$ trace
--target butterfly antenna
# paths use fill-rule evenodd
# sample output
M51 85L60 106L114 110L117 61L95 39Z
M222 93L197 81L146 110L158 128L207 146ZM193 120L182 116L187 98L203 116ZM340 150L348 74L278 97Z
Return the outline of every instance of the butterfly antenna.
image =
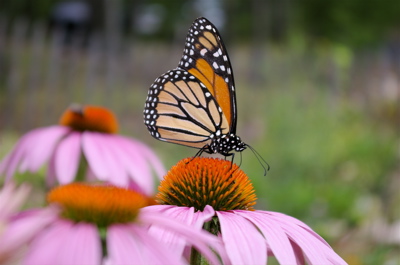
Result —
M241 166L242 162L242 152L240 152L240 161L239 168Z
M264 175L265 177L267 173L270 169L270 166L263 158L254 148L247 144L246 143L247 148L248 146L251 151L252 149L252 151L255 155L257 159L264 169ZM266 164L267 166L267 167L265 166Z

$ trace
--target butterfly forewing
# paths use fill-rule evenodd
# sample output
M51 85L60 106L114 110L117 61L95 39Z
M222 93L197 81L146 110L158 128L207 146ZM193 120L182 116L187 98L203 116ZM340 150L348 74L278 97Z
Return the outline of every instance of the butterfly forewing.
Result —
M187 36L183 56L178 67L187 71L196 77L199 81L203 83L215 99L220 107L229 124L229 131L234 134L236 130L236 122L237 116L236 111L236 102L232 69L229 58L222 40L217 30L211 22L204 18L197 18L190 28Z
M218 104L205 85L201 82L192 74L184 70L175 69L170 71L156 79L155 83L150 87L145 107L144 116L146 124L152 136L158 139L187 146L198 148L202 148L210 143L210 135L219 130L223 133L229 133L229 125L227 120Z

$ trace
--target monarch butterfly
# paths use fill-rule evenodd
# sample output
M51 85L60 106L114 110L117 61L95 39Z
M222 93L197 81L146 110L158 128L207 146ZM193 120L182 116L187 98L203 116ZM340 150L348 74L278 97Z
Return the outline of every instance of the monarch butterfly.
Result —
M232 151L241 152L250 146L246 144L236 135L237 111L234 79L231 64L224 44L216 27L204 17L195 20L191 26L187 35L183 55L177 68L169 71L157 78L149 89L144 111L144 121L151 135L156 139L168 142L200 149L198 155L204 151L211 154L216 153L226 156L233 156Z

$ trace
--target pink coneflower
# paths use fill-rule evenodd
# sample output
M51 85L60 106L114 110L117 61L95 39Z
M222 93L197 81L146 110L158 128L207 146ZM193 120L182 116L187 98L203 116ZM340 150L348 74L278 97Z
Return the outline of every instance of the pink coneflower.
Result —
M18 187L12 182L8 182L0 191L0 264L9 262L21 253L26 245L33 237L35 233L36 233L51 222L56 213L52 210L45 210L32 215L32 212L27 212L23 217L17 213L29 194L30 188L24 184Z
M330 264L346 264L319 235L304 223L294 218L281 213L257 210L252 209L256 202L255 192L250 181L244 172L230 161L198 157L193 159L189 158L182 160L169 171L160 184L157 199L162 205L156 205L148 207L143 211L150 212L162 212L171 218L181 220L196 227L204 225L205 229L221 236L231 264L266 264L268 256L273 255L280 264ZM208 222L201 223L195 218L188 216L210 216Z
M194 247L213 264L219 264L219 259L213 251L224 252L220 239L200 229L194 229L175 220L170 220L161 213L151 213L141 212L142 208L155 202L144 195L135 191L115 186L96 184L72 183L54 188L47 197L50 206L41 210L60 210L59 214L53 216L50 224L36 232L22 257L23 264L183 264L187 262L183 257L183 249L178 250L177 244L183 242L185 247ZM165 230L177 236L179 241L162 242L149 233L149 226ZM35 225L35 221L26 224L25 230ZM20 233L14 230L15 234ZM40 213L39 209L35 213Z
M132 185L140 189L147 194L151 194L154 188L152 173L153 167L160 179L165 172L163 165L151 149L141 142L116 134L118 127L117 120L112 112L102 107L90 106L79 107L73 106L66 110L62 116L58 125L33 130L24 135L9 154L4 159L0 164L0 174L5 174L7 179L11 178L18 168L20 172L36 172L48 161L47 178L47 183L52 186L56 180L61 184L66 184L74 181L78 173L84 172L87 176L93 176L98 179L122 186Z

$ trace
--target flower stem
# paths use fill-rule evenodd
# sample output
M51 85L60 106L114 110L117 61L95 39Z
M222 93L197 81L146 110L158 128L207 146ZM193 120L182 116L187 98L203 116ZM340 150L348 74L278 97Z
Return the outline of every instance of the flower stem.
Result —
M107 229L105 228L98 227L101 240L102 254L103 257L107 257L108 253L107 250L107 246L106 239Z
M75 181L79 182L83 181L81 182L85 181L87 172L88 170L88 163L85 157L84 158L83 154L80 160L79 166L76 174Z
M193 247L191 251L190 261L190 265L209 265L208 261L195 249ZM211 221L207 222L203 225L203 229L215 235L217 235L219 232L219 224L218 219L217 217L213 217Z
M194 248L192 248L191 252L190 261L190 265L209 265L208 261Z

